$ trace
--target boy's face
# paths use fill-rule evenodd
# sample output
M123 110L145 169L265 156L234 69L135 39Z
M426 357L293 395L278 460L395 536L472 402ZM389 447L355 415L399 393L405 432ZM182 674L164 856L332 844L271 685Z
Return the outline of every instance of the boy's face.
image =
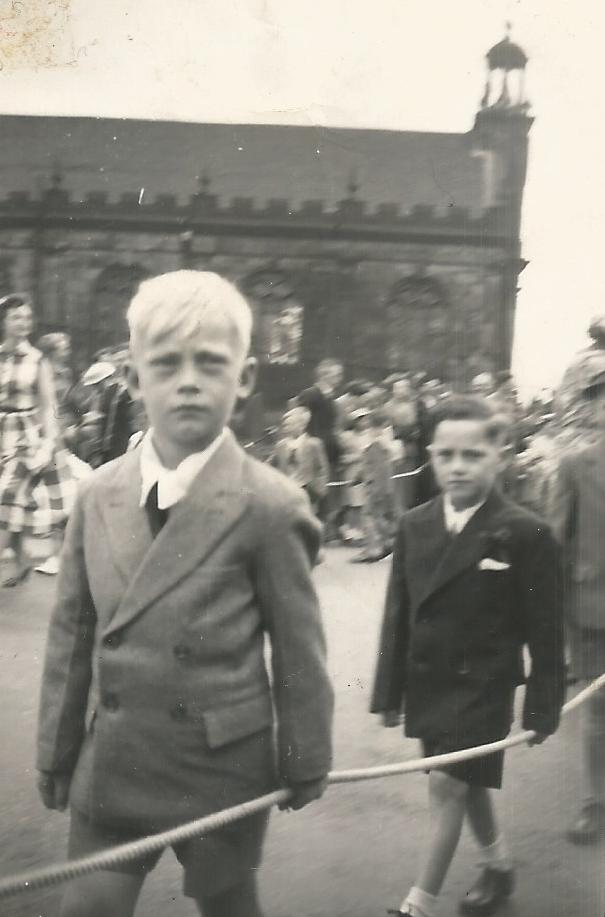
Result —
M177 330L168 334L139 340L133 351L131 364L128 371L129 387L133 396L142 399L151 425L154 429L154 442L163 460L173 466L189 455L205 448L214 440L229 420L237 398L245 398L252 392L255 376L255 360L246 359L238 332L227 316L204 316L194 334L184 335Z
M455 508L462 509L472 506L482 501L493 487L497 477L504 465L504 451L500 442L487 440L485 423L474 420L444 420L437 426L430 450L433 469L440 489L449 496Z

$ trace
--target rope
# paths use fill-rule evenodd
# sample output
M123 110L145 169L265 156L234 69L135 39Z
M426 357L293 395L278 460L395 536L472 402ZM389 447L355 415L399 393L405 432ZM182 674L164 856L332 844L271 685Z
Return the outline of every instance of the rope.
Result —
M427 467L429 463L427 462L416 468L407 472L403 472L390 476L391 480L395 480L415 476L421 473ZM353 485L355 482L352 480L344 480L340 481L334 481L328 482L327 487L337 487Z
M8 877L0 881L0 900L24 892L58 885L87 874L112 867L186 840L204 835L248 816L268 809L289 799L292 793L286 789L281 789L164 832L146 837L90 856L55 866L51 866ZM356 782L423 771L480 757L501 750L529 742L536 734L532 731L523 731L502 740L460 751L388 765L331 772L327 783L334 785ZM563 707L562 714L567 715L599 691L605 689L605 673L577 695Z

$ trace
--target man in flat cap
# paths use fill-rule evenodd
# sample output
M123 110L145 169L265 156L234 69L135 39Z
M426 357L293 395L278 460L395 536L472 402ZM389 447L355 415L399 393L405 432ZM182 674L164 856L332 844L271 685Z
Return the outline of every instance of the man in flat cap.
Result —
M583 394L592 412L595 426L599 432L597 441L587 446L570 450L562 456L553 493L552 520L555 532L563 545L566 564L565 596L568 626L568 639L573 670L579 679L588 682L605 673L605 370L601 369L592 376L584 387ZM586 796L576 820L567 832L568 840L578 844L596 844L605 833L605 688L591 697L584 707L583 751L586 780Z

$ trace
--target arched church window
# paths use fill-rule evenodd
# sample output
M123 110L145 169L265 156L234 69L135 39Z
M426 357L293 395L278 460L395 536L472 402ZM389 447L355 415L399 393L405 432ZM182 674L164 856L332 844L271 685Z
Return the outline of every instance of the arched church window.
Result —
M300 361L303 334L304 308L297 300L293 289L287 278L278 271L262 271L249 278L244 285L253 309L255 318L254 348L261 361L271 364L294 365Z
M141 282L149 276L149 272L139 264L124 265L120 264L112 264L103 269L95 280L92 291L89 318L89 329L92 351L120 344L128 339L126 312L131 299Z
M406 278L397 283L392 290L387 305L387 361L392 370L428 372L433 375L442 375L446 370L448 352L449 310L441 285L432 278L415 276Z
M11 261L8 259L0 259L0 297L7 295L13 291L12 287L11 272Z

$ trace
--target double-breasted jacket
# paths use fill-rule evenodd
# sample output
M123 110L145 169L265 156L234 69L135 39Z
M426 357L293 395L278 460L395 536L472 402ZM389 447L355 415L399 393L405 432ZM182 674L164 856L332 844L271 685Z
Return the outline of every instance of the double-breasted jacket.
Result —
M275 470L248 457L230 435L219 447L153 541L140 497L141 480L137 450L99 469L86 481L67 529L55 608L51 619L41 694L37 763L40 770L71 774L71 804L94 819L153 829L203 815L266 792L280 781L299 782L322 777L330 767L332 692L327 673L324 636L311 573L321 529L312 516L307 496ZM271 647L271 678L266 667L265 639Z
M514 688L524 681L523 646L528 646L531 664L527 682L522 726L547 734L556 730L564 694L563 621L561 591L561 566L558 548L545 522L493 492L456 537L445 529L443 498L439 497L402 515L392 562L371 707L373 713L400 709L404 702L406 734L462 747L502 739L511 728Z

